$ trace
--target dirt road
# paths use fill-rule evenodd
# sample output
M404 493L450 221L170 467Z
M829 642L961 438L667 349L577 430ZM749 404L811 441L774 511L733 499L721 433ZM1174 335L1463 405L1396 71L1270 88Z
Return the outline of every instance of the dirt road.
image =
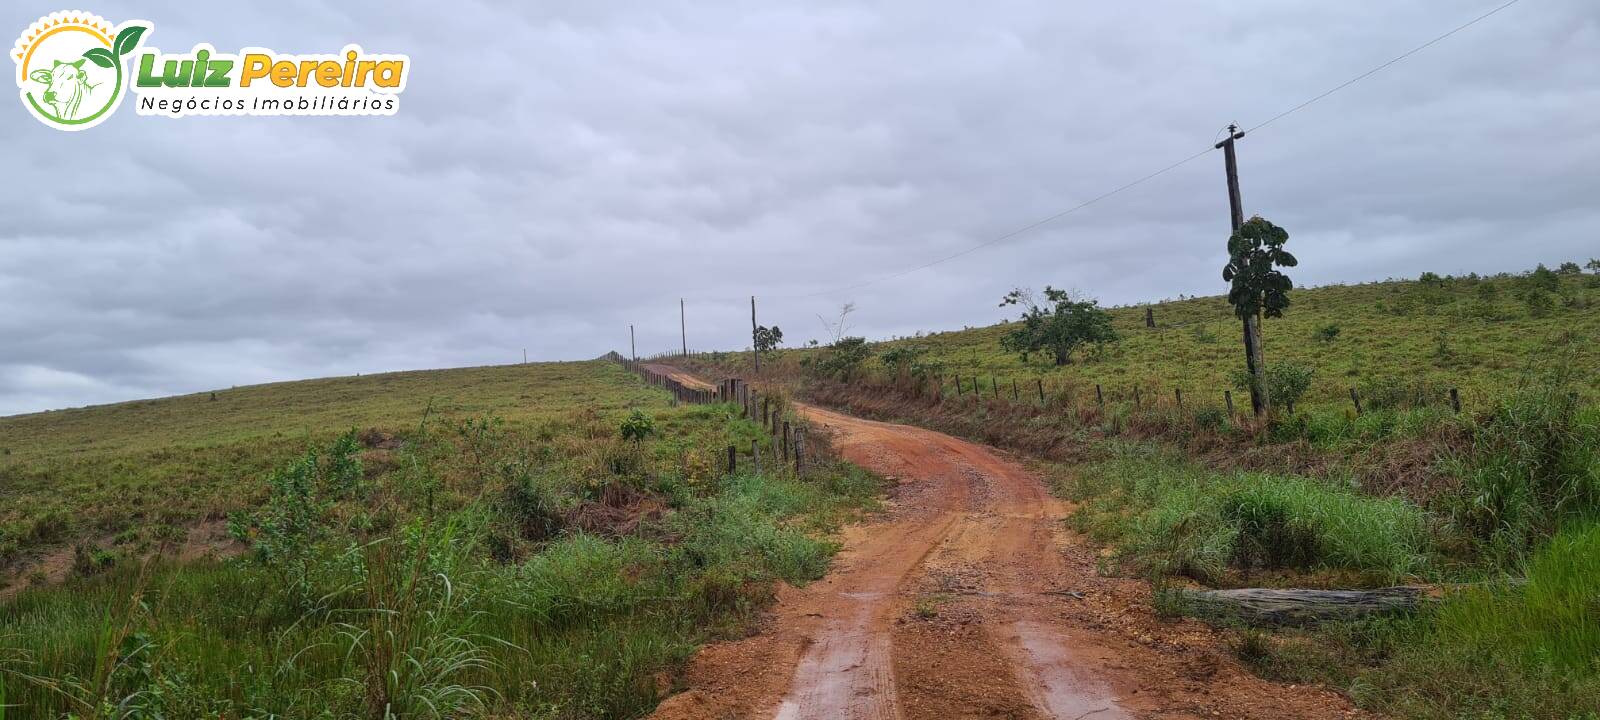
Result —
M1149 588L1136 581L1098 577L1095 552L1062 528L1068 507L1050 495L1033 473L989 448L920 428L862 420L819 408L801 406L812 425L825 429L844 458L898 481L885 517L846 529L841 553L831 574L803 589L785 588L764 630L750 638L708 646L698 654L687 672L688 690L663 702L654 717L664 720L684 718L806 720L960 718L1326 718L1360 716L1340 696L1324 690L1276 685L1255 678L1236 665L1215 633L1195 623L1160 621L1148 607ZM687 383L697 380L668 366L654 367Z

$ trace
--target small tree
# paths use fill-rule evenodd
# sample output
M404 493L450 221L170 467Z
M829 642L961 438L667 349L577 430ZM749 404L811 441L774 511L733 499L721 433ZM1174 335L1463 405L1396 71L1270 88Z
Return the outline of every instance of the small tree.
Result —
M764 355L770 353L783 343L783 332L776 326L770 327L758 326L754 334L755 351Z
M863 337L845 337L829 345L826 354L817 364L818 370L825 375L836 377L847 382L867 359L871 357L872 351Z
M1002 349L1019 353L1025 363L1035 352L1050 352L1057 366L1069 363L1074 352L1087 345L1100 346L1120 339L1111 324L1109 315L1098 307L1095 299L1077 300L1067 291L1047 286L1044 292L1046 303L1042 305L1037 302L1030 290L1014 289L1003 298L1001 306L1017 305L1023 308L1021 322L1001 337Z
M1228 299L1238 317L1243 321L1248 370L1255 380L1251 387L1253 409L1258 415L1269 409L1269 400L1262 391L1265 375L1265 366L1260 324L1264 317L1278 318L1290 304L1289 293L1293 286L1289 277L1277 268L1297 266L1297 260L1283 248L1290 235L1284 230L1257 215L1243 224L1229 239L1228 247L1230 258L1222 273L1223 279L1231 283Z
M624 420L620 427L621 437L626 441L631 441L637 449L645 439L651 435L655 434L656 430L652 419L639 410L634 410L629 417Z
M1592 258L1585 264L1585 268L1594 273L1600 274L1600 259Z

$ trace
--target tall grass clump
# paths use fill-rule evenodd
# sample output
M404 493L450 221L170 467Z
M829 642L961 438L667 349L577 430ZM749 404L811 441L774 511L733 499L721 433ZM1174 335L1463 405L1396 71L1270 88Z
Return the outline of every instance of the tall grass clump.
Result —
M1570 521L1594 518L1600 511L1600 407L1582 405L1567 372L1559 371L1550 378L1521 388L1479 421L1470 452L1453 460L1462 481L1461 491L1452 510L1456 521L1492 554L1506 563L1518 559L1541 538Z
M1600 715L1600 524L1584 524L1558 533L1526 563L1526 581L1521 584L1503 583L1474 586L1448 597L1436 610L1416 623L1409 642L1403 643L1392 661L1369 673L1357 684L1358 698L1397 715L1424 718L1594 718Z
M1086 468L1066 489L1083 502L1075 518L1080 527L1103 539L1117 544L1122 554L1153 575L1187 575L1207 582L1224 581L1233 573L1270 569L1354 571L1381 582L1399 581L1426 568L1432 542L1423 510L1401 499L1366 497L1345 486L1322 480L1257 473L1216 473L1162 452L1125 445L1115 458Z

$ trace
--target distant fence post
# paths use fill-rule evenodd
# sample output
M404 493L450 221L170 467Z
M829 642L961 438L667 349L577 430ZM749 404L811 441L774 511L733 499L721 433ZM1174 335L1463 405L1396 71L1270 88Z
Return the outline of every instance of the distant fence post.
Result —
M1183 406L1183 399L1182 392L1181 388L1175 388L1175 397L1177 406L1180 408Z
M1457 388L1453 387L1450 390L1450 399L1453 411L1459 413L1461 410L1459 393Z
M1147 328L1155 328L1155 323L1153 317L1153 307L1146 306L1145 323Z
M1045 398L1042 383L1042 379L1036 377L1036 381L1038 392L1039 400L1042 406L1045 402Z
M803 473L804 466L803 458L805 442L805 431L803 426L796 429L794 444L794 455L795 469L797 476Z
M1141 407L1141 397L1139 388L1136 384L1133 388L1133 393L1134 403L1136 407Z
M736 447L730 444L727 448L727 471L730 475L736 473Z
M1231 394L1231 390L1225 390L1224 393L1227 411L1230 418L1233 416L1234 412L1233 400Z
M998 384L997 377L992 376L991 379L993 396L997 399L999 398Z
M787 462L790 455L790 440L791 430L789 421L785 420L782 423L782 450L784 461Z
M962 394L962 388L959 373L954 374L955 387L959 398Z
M1102 386L1099 384L1095 384L1095 391L1097 400L1097 404L1102 407L1104 406L1104 400Z
M1013 394L1013 400L1015 401L1019 400L1019 393L1017 381L1013 378L1012 384Z
M1362 414L1362 406L1357 391L1353 386L1349 390L1349 395L1354 405L1356 415L1359 416Z

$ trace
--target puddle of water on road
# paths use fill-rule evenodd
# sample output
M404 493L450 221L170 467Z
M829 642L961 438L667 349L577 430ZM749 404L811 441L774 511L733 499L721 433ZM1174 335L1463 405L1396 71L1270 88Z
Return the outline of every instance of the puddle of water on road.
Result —
M1087 674L1077 670L1067 649L1065 638L1050 629L1032 621L1019 621L1014 625L1023 649L1029 657L1029 666L1037 675L1038 689L1046 711L1054 718L1092 718L1096 720L1131 720L1132 716L1119 707L1115 697L1106 686Z

